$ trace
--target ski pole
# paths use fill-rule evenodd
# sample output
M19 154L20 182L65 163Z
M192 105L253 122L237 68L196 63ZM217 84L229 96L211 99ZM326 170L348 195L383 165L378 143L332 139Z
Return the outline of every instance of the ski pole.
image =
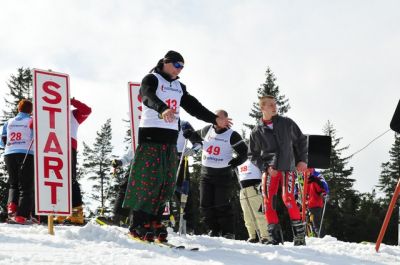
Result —
M235 170L234 170L237 176L237 177L241 190L243 190L243 194L245 198L246 203L249 209L250 209L251 217L252 222L254 227L255 227L256 233L259 239L259 242L261 242L261 236L259 228L257 224L255 215L254 214L253 209L248 198L248 195L246 189L243 188L241 184L239 176L239 173L236 167Z
M187 179L188 158L185 155L184 161L185 159L184 170L184 175L181 189L180 206L180 211L179 228L178 232L180 236L185 235L186 235L186 220L183 218L187 201L189 189L189 183Z
M184 155L183 157L183 152L185 151L188 141L188 139L185 139L183 150L182 150L180 159L179 164L177 169L176 178L176 182L177 182L179 175L180 170L182 163L183 159Z
M34 139L32 139L29 146L28 150L26 152L20 168L20 169L22 175L22 171L24 167L24 165L26 161L29 151L30 151L33 144Z
M325 198L323 210L321 220L319 229L318 234L318 238L322 237L321 236L322 227L325 211L326 207L327 199Z

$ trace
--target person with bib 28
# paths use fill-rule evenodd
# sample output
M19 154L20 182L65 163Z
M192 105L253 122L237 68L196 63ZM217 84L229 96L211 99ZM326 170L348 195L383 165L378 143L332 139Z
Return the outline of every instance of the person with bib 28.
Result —
M276 210L277 198L277 193L280 185L282 189L282 199L288 211L291 221L292 229L294 237L294 245L305 245L305 225L301 220L300 212L296 202L294 193L295 189L295 170L302 172L307 169L308 156L307 143L307 139L295 122L289 118L280 116L277 113L276 99L272 96L264 96L259 99L259 104L262 114L262 118L250 134L250 149L251 161L259 168L263 171L262 184L265 208L265 213L268 223L268 228L271 239L270 244L276 245L283 242L282 232Z
M22 99L18 104L18 113L16 117L10 119L4 124L2 132L2 142L5 146L4 159L8 173L9 192L7 208L10 223L25 224L32 224L31 217L33 211L34 199L34 161L32 145L33 141L33 124L31 115L33 106L30 100Z
M157 240L163 242L167 241L167 232L161 221L162 215L166 202L171 199L175 189L176 173L178 164L177 153L178 122L180 113L180 106L191 115L206 122L212 123L224 128L228 127L232 124L230 119L218 117L207 109L194 97L188 93L184 84L180 82L178 77L184 66L184 59L180 53L173 51L168 51L164 57L160 59L150 74L146 75L141 83L140 92L142 99L142 114L139 126L138 143L134 158L131 164L129 180L123 207L130 207L133 212L133 218L129 230L132 237L150 241Z
M261 178L262 173L258 167L256 166L248 159L244 163L237 167L238 179L240 183L241 190L240 191L240 202L243 213L243 216L249 237L248 242L253 243L260 242L264 244L270 241L269 235L267 229L268 224L262 210L263 198L260 190Z
M247 158L248 148L239 133L228 128L224 128L218 125L209 125L198 131L191 134L190 139L195 141L203 140L201 173L200 186L200 209L210 230L209 236L225 236L223 237L234 239L234 216L230 200L231 198L232 184L237 181L233 179L232 170L244 162ZM227 112L223 110L219 110L215 113L222 118L228 118ZM234 159L233 155L233 150L237 155Z

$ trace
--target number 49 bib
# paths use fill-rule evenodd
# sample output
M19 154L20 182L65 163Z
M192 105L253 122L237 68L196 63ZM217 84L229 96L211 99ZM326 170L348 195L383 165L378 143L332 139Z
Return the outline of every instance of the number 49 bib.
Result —
M216 168L224 168L229 166L228 163L232 159L233 151L232 147L230 143L230 139L233 132L233 130L229 129L221 134L217 134L212 126L211 126L205 137L203 142L202 157L202 165L207 167Z

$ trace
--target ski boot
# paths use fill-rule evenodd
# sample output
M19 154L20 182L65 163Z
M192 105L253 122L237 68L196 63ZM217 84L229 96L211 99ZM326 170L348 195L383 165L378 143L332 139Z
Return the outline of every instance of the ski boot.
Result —
M282 230L280 224L268 224L268 232L270 236L270 240L266 242L266 244L271 245L279 245L281 242L282 246L284 243Z
M305 223L304 223L300 220L292 220L291 222L293 234L293 238L294 246L304 246L306 245L305 236Z
M59 224L63 224L66 218L66 216L55 216L53 220L54 223Z
M159 242L168 242L167 238L168 234L166 227L161 223L155 222L153 222L153 227L155 234L155 239Z
M73 207L72 212L72 214L65 219L63 223L66 224L78 225L82 225L84 224L84 220L83 209L82 205L75 207Z
M246 242L251 243L257 243L260 241L256 238L248 238Z
M26 218L22 216L14 216L8 219L8 223L13 224L28 225L33 223L29 222L28 222L27 218Z
M143 241L154 242L154 233L152 229L150 224L145 224L141 226L131 227L129 229L129 233L132 237Z
M220 237L221 235L219 231L211 229L208 233L208 236L213 237Z
M231 233L226 233L222 234L222 238L223 237L227 239L235 239L235 234Z
M17 204L13 202L9 202L11 203L8 203L7 208L8 217L10 218L15 217L17 209Z

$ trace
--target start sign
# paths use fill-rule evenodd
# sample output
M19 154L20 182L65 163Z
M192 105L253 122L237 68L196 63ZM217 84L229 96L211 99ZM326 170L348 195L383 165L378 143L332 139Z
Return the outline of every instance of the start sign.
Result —
M140 83L128 82L128 87L130 114L131 133L132 143L132 149L134 154L138 143L138 133L140 118L141 120L142 106L141 107L142 100L139 91L140 87Z
M35 189L35 206L36 214L41 215L51 214L60 215L71 215L71 157L70 120L69 75L35 69L33 70L34 106L34 125Z

